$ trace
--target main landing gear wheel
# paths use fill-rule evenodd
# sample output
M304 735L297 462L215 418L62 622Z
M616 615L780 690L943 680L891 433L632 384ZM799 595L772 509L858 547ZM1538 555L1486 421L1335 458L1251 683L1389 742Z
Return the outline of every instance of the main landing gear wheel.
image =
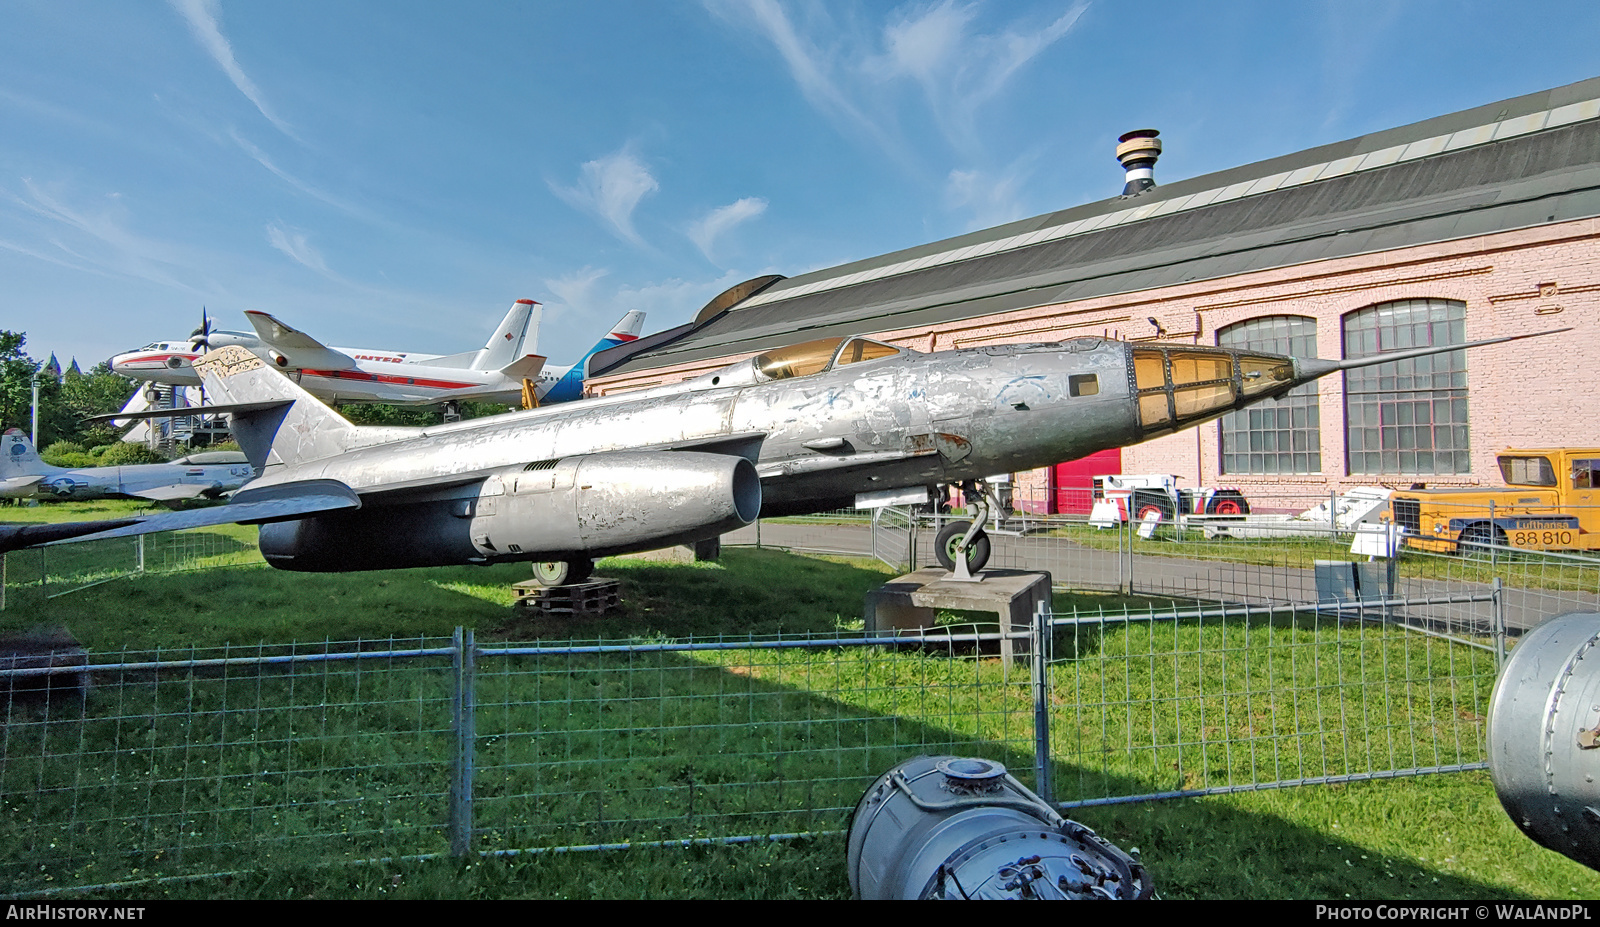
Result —
M935 545L935 556L942 568L953 571L956 564L956 546L972 525L970 521L961 520L948 523L937 534ZM974 537L966 552L966 560L969 573L976 573L986 565L991 555L991 543L987 533L980 530Z
M593 561L586 558L567 561L535 562L531 566L536 581L547 587L569 585L584 582L593 573Z

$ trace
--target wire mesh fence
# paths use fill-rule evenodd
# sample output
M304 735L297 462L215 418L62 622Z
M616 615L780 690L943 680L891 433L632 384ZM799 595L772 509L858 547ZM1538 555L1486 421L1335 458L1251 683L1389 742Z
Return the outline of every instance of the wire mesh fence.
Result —
M1234 534L1202 521L1095 527L1086 516L1029 516L991 524L995 566L1049 570L1062 586L1162 596L1178 604L1047 613L1050 646L1030 647L1035 682L995 660L999 638L946 628L922 638L888 641L859 634L799 638L518 644L441 638L90 655L67 667L0 666L7 706L0 738L0 884L8 894L340 860L679 842L838 830L868 782L914 753L977 754L1002 761L1068 806L1481 768L1488 699L1508 635L1559 612L1597 608L1597 562L1587 557L1494 549L1481 558L1408 549L1376 562L1350 552L1356 531L1325 525L1312 534ZM889 508L864 516L757 523L764 544L877 557L896 566L932 562L932 536L945 517ZM144 560L189 569L241 554L242 543L152 539Z
M839 830L869 781L910 754L953 753L992 755L1022 772L1031 764L1032 697L980 652L994 649L997 635L938 634L922 640L885 642L866 637L477 647L468 633L457 638L110 655L74 669L0 669L7 686L6 723L0 735L0 786L8 813L0 824L0 881L8 894L354 859L617 845Z
M0 608L13 607L21 602L69 594L98 584L142 573L168 573L261 562L253 528L222 526L94 541L80 541L0 554Z
M1276 605L1327 605L1339 599L1368 598L1405 599L1412 604L1407 616L1421 626L1475 640L1490 633L1483 615L1459 601L1463 596L1486 595L1497 579L1504 588L1505 622L1514 635L1551 617L1575 611L1600 611L1600 557L1551 551L1534 551L1493 544L1469 544L1449 553L1419 548L1408 543L1385 547L1387 536L1378 524L1341 524L1337 508L1334 522L1302 518L1258 522L1243 518L1177 518L1146 524L1124 518L1093 522L1088 515L1015 515L995 518L988 527L991 567L1050 572L1058 588L1108 591L1201 602ZM962 516L923 514L901 508L877 510L870 524L871 537L862 542L841 533L819 543L809 533L779 536L768 530L766 544L800 550L841 550L874 557L892 566L911 569L936 563L935 539L940 528ZM806 531L817 533L838 529L811 525Z
M1053 616L1051 737L1054 796L1065 807L1483 768L1485 719L1497 668L1495 647L1477 648L1417 631L1404 603L1326 610L1252 605L1109 613L1081 611ZM1493 614L1493 595L1467 603Z

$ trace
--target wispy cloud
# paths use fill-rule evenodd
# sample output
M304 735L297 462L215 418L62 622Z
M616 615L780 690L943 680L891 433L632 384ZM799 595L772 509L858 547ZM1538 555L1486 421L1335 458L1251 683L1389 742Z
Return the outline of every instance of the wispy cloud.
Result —
M982 107L999 96L1020 70L1072 30L1089 6L1088 0L1078 0L1046 20L1016 20L995 31L984 32L978 24L981 3L946 1L898 6L876 30L853 23L843 26L809 9L802 22L777 0L702 0L711 14L768 42L777 50L805 99L849 133L868 137L897 159L912 148L894 128L911 115L897 108L898 89L910 83L919 88L934 123L949 142L970 159L982 149L975 121Z
M933 5L898 9L883 30L883 53L864 63L864 72L882 79L906 78L919 84L934 119L951 143L970 153L977 145L976 119L980 108L1001 94L1017 71L1071 31L1088 7L1086 0L1078 1L1048 23L1036 24L1013 23L997 33L981 33L975 26L979 5L944 0Z
M708 260L715 262L712 252L716 239L724 233L738 225L762 215L768 206L768 201L758 197L746 197L713 210L703 218L693 223L688 230L688 236Z
M230 129L228 133L232 140L247 154L260 165L292 187L310 197L333 207L348 215L368 221L377 222L378 218L369 210L344 200L308 183L280 168L266 153L236 130Z
M59 250L94 271L136 278L184 290L196 289L187 279L198 275L196 261L179 246L137 234L127 227L128 212L117 193L107 197L113 206L99 209L69 202L64 195L46 189L29 179L23 179L24 196L0 190L0 198L20 208L37 222L43 220L31 238L47 241ZM36 248L8 245L7 249L57 263L63 262ZM62 236L72 241L71 246L62 240Z
M275 222L266 226L268 242L275 248L296 262L326 278L341 283L345 282L342 278L331 270L322 254L310 243L307 235L300 231L291 229L280 222Z
M837 28L824 17L804 31L777 0L702 0L708 11L739 29L747 31L771 43L778 52L803 96L814 108L841 126L849 134L864 137L893 156L904 157L901 142L883 126L882 121L863 110L857 87L851 86L851 75L869 53L856 36Z
M262 115L287 136L299 140L293 129L274 112L257 86L239 65L230 42L222 33L218 17L219 7L218 0L169 0L174 9L185 19L194 38L216 62L237 88L258 110Z
M947 206L955 210L967 212L970 217L969 229L987 228L1024 217L1030 213L1023 201L1022 188L1027 173L1018 167L998 172L987 172L979 170L952 170L946 180L944 193Z
M625 241L642 246L644 242L634 227L632 214L643 197L659 189L659 185L645 164L636 157L627 146L617 152L583 164L576 186L566 187L551 181L548 185L556 195L577 209L595 214L609 226L612 232Z
M609 269L586 267L543 281L551 296L544 319L546 325L554 324L553 330L560 330L569 313L594 321L611 322L629 310L640 309L648 312L646 328L653 331L668 328L688 320L714 296L750 275L736 270L728 270L711 279L691 280L676 278L638 284L614 283Z
M587 266L553 279L544 280L545 285L561 305L580 313L586 314L592 309L597 309L596 284L610 273L607 269Z

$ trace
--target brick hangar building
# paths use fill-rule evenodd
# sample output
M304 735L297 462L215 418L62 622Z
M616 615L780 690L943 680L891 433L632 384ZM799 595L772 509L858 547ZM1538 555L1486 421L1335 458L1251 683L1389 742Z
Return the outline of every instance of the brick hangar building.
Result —
M1200 177L1157 186L1149 178L1160 145L1152 133L1130 133L1116 151L1129 173L1124 195L792 278L763 277L726 292L686 325L595 356L587 386L598 395L679 381L788 343L859 333L920 351L1098 335L1133 341L1186 342L1345 358L1557 328L1573 329L1560 335L1349 372L1175 435L1018 477L1018 500L1048 511L1077 509L1092 474L1171 473L1185 486L1237 486L1262 509L1288 507L1354 485L1468 485L1500 482L1495 455L1505 447L1600 446L1600 77Z

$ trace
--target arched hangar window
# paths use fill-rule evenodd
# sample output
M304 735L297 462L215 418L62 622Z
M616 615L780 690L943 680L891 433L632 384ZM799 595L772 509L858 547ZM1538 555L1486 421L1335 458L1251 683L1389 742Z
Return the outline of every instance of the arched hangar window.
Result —
M1262 403L1224 416L1220 424L1221 472L1232 474L1305 474L1321 472L1319 407L1316 383L1307 383L1295 388L1280 400ZM1307 357L1316 356L1316 320L1298 316L1270 316L1240 322L1217 331L1217 346Z
M1466 351L1452 352L1351 370L1345 373L1345 405L1348 467L1350 474L1457 474L1470 472L1467 402ZM1348 314L1343 319L1344 358L1350 359L1420 347L1465 343L1465 303L1456 300L1416 299L1377 304Z

